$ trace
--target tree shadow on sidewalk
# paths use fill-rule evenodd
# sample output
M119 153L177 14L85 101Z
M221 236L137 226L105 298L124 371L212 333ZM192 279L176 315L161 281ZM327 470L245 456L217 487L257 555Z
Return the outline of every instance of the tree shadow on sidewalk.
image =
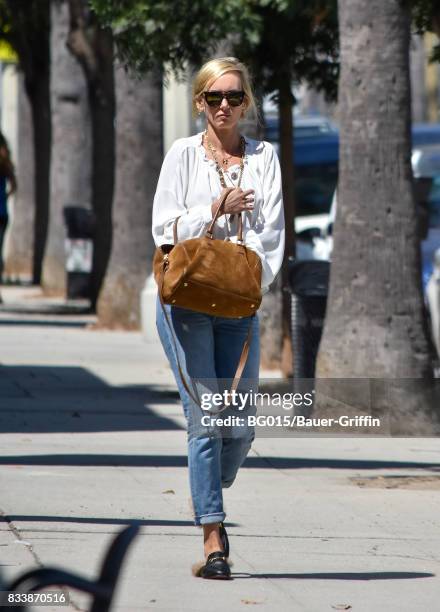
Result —
M52 327L61 328L84 329L89 325L94 322L94 318L87 321L82 320L56 319L47 319L31 318L27 319L5 318L3 315L0 319L0 326L10 326L10 325L22 327L45 327L54 328ZM0 309L0 313L5 311Z
M143 455L123 454L84 453L82 454L49 454L0 456L0 465L35 465L58 466L87 467L174 467L178 468L187 466L187 455L163 455L147 454ZM370 470L375 469L417 469L439 471L440 467L439 463L374 460L338 459L318 458L314 459L290 457L251 457L246 459L243 467L253 469L289 469L320 468L345 469L349 470L360 469Z
M134 518L117 518L65 516L55 515L51 516L31 515L0 515L0 522L9 523L25 522L38 523L60 523L79 524L102 525L127 526L127 525L148 526L173 527L194 527L194 522L189 520L144 519ZM229 524L234 525L234 523Z
M183 430L181 426L173 420L156 414L149 406L153 404L177 404L178 397L174 390L157 385L156 381L142 385L111 386L85 368L72 366L40 366L31 364L20 366L0 366L0 433L56 433L167 430Z
M388 572L322 572L300 573L265 573L259 574L241 573L233 574L233 579L248 579L252 578L263 579L287 579L310 580L343 580L360 581L383 580L403 580L435 577L437 575L429 572L400 572L396 571Z

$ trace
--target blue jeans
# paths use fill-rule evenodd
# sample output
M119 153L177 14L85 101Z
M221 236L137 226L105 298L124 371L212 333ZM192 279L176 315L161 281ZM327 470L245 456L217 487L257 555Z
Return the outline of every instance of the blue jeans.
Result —
M210 414L202 409L199 402L195 403L183 385L179 374L174 347L159 299L157 303L156 322L159 336L175 377L187 422L188 440L188 459L190 486L196 525L220 522L224 520L222 489L231 486L250 448L255 435L254 428L246 424L246 415L255 414L254 402L249 402L243 411L236 406L230 406L217 417L240 416L245 424L227 427L201 426L201 418ZM212 316L177 307L165 306L173 330L180 363L186 381L195 396L203 397L203 393L221 393L230 387L251 324L253 328L249 354L237 392L258 391L259 360L259 326L257 316L232 319Z

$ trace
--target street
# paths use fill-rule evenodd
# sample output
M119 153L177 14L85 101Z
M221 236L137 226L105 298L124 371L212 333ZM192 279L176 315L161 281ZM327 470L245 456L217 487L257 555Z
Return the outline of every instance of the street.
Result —
M317 612L336 610L404 612L422 612L438 609L440 560L439 504L440 498L440 440L431 438L341 437L309 437L257 438L233 488L225 491L226 524L230 538L233 580L215 582L192 577L191 566L203 557L201 530L193 526L187 478L185 425L174 382L159 343L146 343L139 332L105 331L94 326L94 316L75 313L56 314L56 300L44 302L35 289L4 288L0 319L0 574L6 583L32 567L59 566L92 579L98 574L100 560L115 534L132 521L140 525L140 532L129 550L120 577L113 611L124 612L151 610L173 611L242 610ZM89 599L73 589L69 608L35 607L31 610L88 610Z

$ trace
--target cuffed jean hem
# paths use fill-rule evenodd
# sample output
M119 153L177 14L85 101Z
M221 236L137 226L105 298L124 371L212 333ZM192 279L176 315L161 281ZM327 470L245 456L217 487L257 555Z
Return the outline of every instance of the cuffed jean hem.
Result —
M219 513L206 514L194 517L195 525L198 526L206 524L217 523L225 521L226 514L223 512L217 512Z

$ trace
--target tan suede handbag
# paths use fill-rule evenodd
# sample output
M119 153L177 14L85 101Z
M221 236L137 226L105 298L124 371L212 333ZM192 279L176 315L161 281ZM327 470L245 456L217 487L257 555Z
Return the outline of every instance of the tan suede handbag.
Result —
M155 278L161 299L163 303L181 307L216 316L234 318L251 316L256 313L261 303L261 281L262 267L260 258L256 253L245 246L243 239L243 223L242 214L238 214L238 230L236 243L226 239L217 239L213 237L214 227L229 191L224 194L204 237L188 239L179 243L177 235L177 218L173 227L174 245L163 245L156 249L153 265Z

